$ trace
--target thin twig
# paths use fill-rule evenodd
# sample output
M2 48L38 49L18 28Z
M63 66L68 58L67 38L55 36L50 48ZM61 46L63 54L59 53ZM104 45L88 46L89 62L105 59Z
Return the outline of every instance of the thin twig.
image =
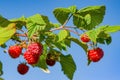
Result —
M61 27L55 28L50 30L50 32L57 30L59 30L63 28L62 25Z
M79 33L75 31L65 27L64 29L74 33L75 34L79 35Z
M28 35L24 34L15 33L16 36L27 37L27 36Z

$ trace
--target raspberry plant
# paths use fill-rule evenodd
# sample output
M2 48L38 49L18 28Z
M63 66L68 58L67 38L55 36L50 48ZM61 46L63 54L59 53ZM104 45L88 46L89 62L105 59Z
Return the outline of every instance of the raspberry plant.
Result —
M112 41L111 33L116 32L120 30L120 26L118 25L113 26L107 25L100 26L99 24L102 23L105 13L106 7L102 5L103 6L89 6L78 10L76 6L71 6L67 8L57 8L53 10L53 14L58 22L59 23L54 23L50 21L49 21L48 17L44 15L38 14L32 15L34 16L27 17L21 16L23 17L8 20L2 16L0 16L0 47L2 48L6 48L6 46L12 46L8 44L5 42L12 41L15 43L12 45L17 45L22 47L25 51L22 51L22 53L20 57L24 57L24 60L28 66L38 67L46 71L48 70L48 66L50 66L46 64L55 65L52 63L57 62L61 63L62 70L67 77L71 80L73 79L73 76L76 69L76 65L73 58L70 53L67 55L62 53L62 52L67 50L68 47L71 47L71 42L74 42L80 46L85 51L87 59L88 59L88 65L92 62L96 62L96 60L94 61L91 57L95 57L93 58L96 59L96 55L98 55L97 58L100 58L97 61L103 57L101 54L99 57L99 54L103 53L103 51L97 51L98 54L95 54L97 53L93 51L100 46L98 45L101 44L105 45L105 44L109 45ZM85 33L90 40L86 42L82 42L80 39L80 36ZM67 24L70 20L72 21L74 26L71 26ZM2 76L2 62L0 62L0 72ZM51 63L46 61L51 60L55 60ZM35 43L40 44L38 45L32 45L30 44ZM90 53L92 54L88 54L92 48L93 52ZM76 34L78 37L73 36L72 34ZM49 53L51 53L49 59L48 57ZM16 55L20 53L18 53L13 54ZM98 49L102 50L101 48Z

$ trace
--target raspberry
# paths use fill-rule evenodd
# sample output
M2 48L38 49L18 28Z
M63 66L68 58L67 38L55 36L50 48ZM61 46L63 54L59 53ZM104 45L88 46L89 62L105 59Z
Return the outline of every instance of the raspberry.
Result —
M22 75L26 74L28 72L29 68L26 64L22 63L20 63L17 68L17 71Z
M89 42L90 40L90 38L86 35L88 34L82 34L80 38L83 42Z
M26 51L23 56L24 56L24 58L27 62L29 64L36 64L38 61L39 60L39 56L37 55L35 55L28 51Z
M22 48L19 46L13 45L15 46L10 46L8 50L9 55L13 58L18 58L22 52Z
M53 56L51 56L53 55L49 53L48 55L47 53L47 56L46 61L47 65L52 66L54 66L56 62Z
M56 62L54 59L46 59L46 61L47 65L52 66L54 66Z
M36 55L41 55L43 50L43 48L42 44L38 43L32 43L28 46L27 50L33 54Z
M89 50L88 53L88 59L94 62L98 62L104 55L104 53L102 49L100 48L94 48L96 49Z

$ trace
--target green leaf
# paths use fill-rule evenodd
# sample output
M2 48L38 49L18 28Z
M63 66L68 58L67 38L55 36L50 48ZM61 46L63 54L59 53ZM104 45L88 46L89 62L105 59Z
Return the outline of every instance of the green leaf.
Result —
M66 52L67 48L66 44L62 41L59 42L54 43L52 44L56 47L54 48L58 48L60 50L65 50Z
M21 42L20 37L16 35L14 35L10 38L15 41Z
M16 23L17 27L17 29L22 29L23 26L26 26L26 18L23 16L19 18L12 19L9 21Z
M45 35L40 34L39 37L39 42L41 42L45 39Z
M76 12L77 13L73 15L73 19L74 25L80 28L81 29L90 30L94 28L101 23L105 14L105 6L88 6L88 7L81 9ZM84 19L80 19L81 15ZM87 14L87 19L86 17Z
M105 39L103 38L97 38L97 42L101 44L105 44Z
M9 21L5 18L0 15L0 27L5 27L11 22Z
M31 37L35 32L40 31L47 31L51 28L51 24L50 24L47 16L39 15L41 14L38 14L34 15L30 17L27 18L27 22L26 25L28 29L28 37Z
M38 24L45 24L49 23L48 17L43 15L37 14L34 15L27 18L27 21L30 22Z
M76 13L77 9L75 5L73 6L68 7L69 11L70 10L72 14Z
M58 42L63 40L69 36L69 32L66 30L61 30L58 34Z
M106 34L107 33L111 33L115 32L120 31L120 25L116 26L107 26L103 27Z
M120 26L99 26L101 27L91 30L90 30L85 33L89 36L90 40L96 43L96 41L100 43L104 44L107 43L105 44L110 44L112 40L109 33L111 33L115 32L120 31Z
M51 25L52 26L56 28L60 27L60 24L58 23L50 23Z
M79 28L82 29L84 29L85 26L85 22L84 17L80 16L82 15L77 14L73 14L73 24ZM82 27L83 25L84 27Z
M106 44L108 45L112 42L112 38L110 37L109 36L106 40Z
M0 26L0 45L4 44L4 43L10 39L16 31L16 24L14 23L11 23L7 24L7 25L3 27L4 26Z
M111 34L106 33L103 31L101 31L98 35L97 42L104 44L106 43L108 45L111 43L112 39L110 35Z
M69 14L72 12L67 8L58 8L54 9L53 13L57 20L62 24L64 24L64 23L67 19L69 16Z
M70 54L68 55L62 55L61 53L60 58L60 63L62 67L62 70L67 77L71 80L73 79L74 73L76 69L76 65L71 55Z
M86 46L88 45L81 42L81 41L76 38L72 37L68 37L68 39L74 42L84 49L85 52L87 53L88 46Z
M97 35L100 33L95 31L97 30L91 30L87 32L86 33L92 42L93 41L95 43L96 43Z
M65 39L64 42L68 47L71 47L71 41L67 39Z
M39 30L41 31L44 30L46 26L44 25L38 25L33 23L29 23L27 24L28 32L28 36L30 39L33 35L34 34L38 32L36 31L40 31Z

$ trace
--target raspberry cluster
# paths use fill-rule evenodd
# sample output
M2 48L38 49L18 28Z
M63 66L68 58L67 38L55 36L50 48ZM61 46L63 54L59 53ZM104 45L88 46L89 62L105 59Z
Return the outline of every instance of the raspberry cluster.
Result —
M23 56L24 56L24 58L27 62L29 64L36 64L38 62L39 58L42 53L43 49L43 47L41 43L30 43L32 44L28 45L28 47L26 51Z
M26 63L20 63L17 68L18 73L20 73L22 75L26 74L28 72L29 68L27 64L27 63L31 65L34 64L36 64L37 63L39 59L41 54L42 54L43 50L43 47L41 43L35 42L34 43L30 43L27 48L23 55L24 59L28 62ZM10 57L14 59L19 57L22 53L22 50L24 47L20 45L13 45L15 46L10 46L8 50L8 52L10 56Z
M98 47L96 48L95 48L88 50L88 55L87 55L89 60L93 62L98 62L104 55L104 53L102 49ZM90 42L90 39L86 33L85 33L81 35L80 38L82 42L86 43ZM92 48L94 46L92 43Z

